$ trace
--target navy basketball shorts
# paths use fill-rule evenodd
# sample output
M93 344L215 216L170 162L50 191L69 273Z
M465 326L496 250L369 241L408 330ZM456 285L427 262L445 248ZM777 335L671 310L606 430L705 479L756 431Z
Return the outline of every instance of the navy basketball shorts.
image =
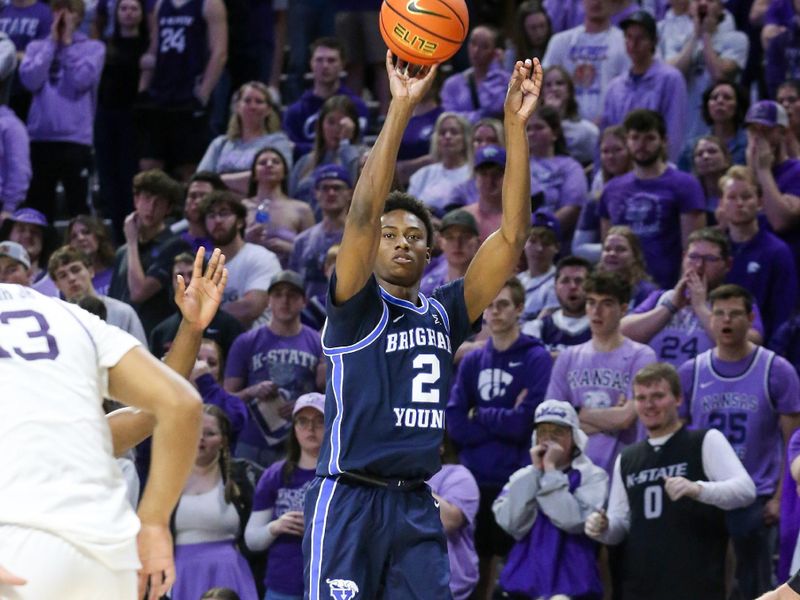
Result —
M303 541L305 592L305 600L433 600L451 600L447 546L437 507L427 485L409 492L345 482L340 478L316 478L308 489L305 502L305 533Z

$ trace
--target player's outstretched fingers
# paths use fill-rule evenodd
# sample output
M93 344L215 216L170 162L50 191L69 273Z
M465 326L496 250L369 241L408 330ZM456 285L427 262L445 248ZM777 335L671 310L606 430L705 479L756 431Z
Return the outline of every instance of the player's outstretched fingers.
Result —
M220 260L221 251L219 248L215 248L213 251L206 268L205 277L209 279L213 279L214 274L218 268L218 264Z
M198 278L202 276L202 270L203 262L205 254L205 248L202 246L200 246L197 251L194 259L192 271L192 278Z

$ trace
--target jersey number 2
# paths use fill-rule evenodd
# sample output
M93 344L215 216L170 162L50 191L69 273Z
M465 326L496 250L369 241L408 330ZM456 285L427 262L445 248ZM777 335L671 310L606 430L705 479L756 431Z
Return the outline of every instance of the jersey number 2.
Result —
M56 339L48 333L49 325L43 314L30 310L22 310L20 311L9 311L0 313L0 325L7 325L11 320L34 319L38 325L38 329L26 331L28 339L40 341L36 338L44 338L41 342L46 342L47 347L45 351L42 343L31 343L31 347L24 349L16 346L10 349L17 355L27 361L54 359L58 356L59 351ZM0 359L13 357L10 352L0 347Z
M440 368L440 362L437 356L432 354L420 354L415 357L412 363L413 368L422 371L416 374L412 381L412 402L431 403L438 403L440 395L439 390L433 386L439 379L441 375ZM429 386L426 392L424 386Z

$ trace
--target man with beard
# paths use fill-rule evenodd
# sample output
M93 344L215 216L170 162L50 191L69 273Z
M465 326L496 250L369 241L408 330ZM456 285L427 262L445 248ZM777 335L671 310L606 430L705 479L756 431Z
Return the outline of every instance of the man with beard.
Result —
M607 184L600 198L598 210L601 217L601 231L603 240L611 225L628 225L639 237L643 246L648 272L661 287L672 287L678 279L680 272L680 256L674 249L687 247L689 233L705 225L705 201L701 186L695 178L665 163L666 147L666 127L663 117L653 110L632 110L624 120L627 147L633 157L634 165L633 171L615 178Z
M221 308L239 320L245 328L249 328L263 315L268 303L268 290L271 278L281 270L279 260L274 253L261 246L244 241L242 234L246 218L246 208L234 193L227 191L214 191L203 199L200 209L209 236L214 246L220 248L227 259L226 265L229 273L229 277Z
M213 250L213 245L208 236L203 218L200 212L200 206L204 198L214 190L227 190L228 188L217 173L206 171L198 171L189 179L184 204L183 219L173 224L172 230L180 233L182 239L191 245L193 253L202 245L209 254Z
M553 312L537 319L524 323L522 333L541 339L554 357L562 350L567 347L587 342L592 336L585 308L586 295L582 286L592 270L591 264L585 259L573 256L567 256L559 261L556 266L555 283L555 292L560 306Z
M171 314L172 309L169 300L170 281L173 261L178 254L189 250L188 244L172 233L166 225L165 221L172 207L179 202L182 192L179 184L162 171L156 169L138 173L133 179L134 211L125 220L124 226L125 244L117 250L108 296L132 305L137 312L147 335L161 321Z

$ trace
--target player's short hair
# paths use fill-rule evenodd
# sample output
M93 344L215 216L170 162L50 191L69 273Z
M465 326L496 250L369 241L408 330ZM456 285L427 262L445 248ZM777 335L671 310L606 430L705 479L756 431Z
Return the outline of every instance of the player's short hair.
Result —
M623 122L623 126L627 132L634 131L642 133L654 130L658 132L661 138L666 138L666 126L665 121L660 113L647 109L636 109L627 114Z
M419 218L424 224L426 233L426 244L428 248L432 247L434 231L430 213L427 207L420 200L405 192L394 190L388 195L385 204L383 214L396 210L404 210L413 214Z
M714 289L709 295L708 299L712 308L715 302L721 300L726 300L740 298L743 300L744 307L749 316L753 311L754 299L751 293L746 289L741 286L734 284L724 284Z
M199 208L202 216L204 219L210 210L217 206L229 208L235 215L239 219L245 220L247 215L247 210L238 195L228 190L215 190L208 194L202 201Z
M107 319L107 308L104 302L99 298L95 296L85 296L77 302L77 306L90 313L95 315L105 322Z
M633 381L634 385L648 386L663 380L667 382L673 395L677 398L681 396L681 386L679 376L674 366L668 363L656 362L647 365L638 371L635 375Z
M219 174L209 171L197 171L189 178L186 188L186 194L192 183L199 182L209 183L212 186L213 190L227 190L228 188Z
M523 306L525 302L525 288L518 278L514 276L508 279L505 283L503 287L508 288L515 307Z
M754 175L751 169L744 165L733 165L719 178L718 185L724 196L724 189L731 181L739 181L749 185L756 191L756 195L760 197L762 192L761 187Z
M166 200L171 208L176 205L184 198L183 186L160 169L151 169L136 174L133 179L133 195L145 193L160 197Z
M730 243L725 234L718 229L710 227L705 227L694 231L690 234L687 240L687 249L692 243L699 242L707 242L719 246L721 257L726 260L730 257Z
M322 47L339 51L342 62L346 62L346 54L345 47L341 41L337 38L332 36L325 36L316 39L309 45L309 57L312 57L317 48Z
M47 267L48 274L51 279L55 280L55 273L58 268L78 261L88 268L92 268L93 265L91 259L84 253L68 245L64 245L53 252L49 259Z
M592 273L592 263L581 257L570 255L565 257L564 257L557 262L556 267L555 279L558 279L562 270L567 267L582 267L586 269L587 273Z
M614 298L621 304L626 304L630 302L631 294L632 291L630 282L615 272L601 272L597 271L589 274L583 284L583 289L586 294L594 294L610 296Z

